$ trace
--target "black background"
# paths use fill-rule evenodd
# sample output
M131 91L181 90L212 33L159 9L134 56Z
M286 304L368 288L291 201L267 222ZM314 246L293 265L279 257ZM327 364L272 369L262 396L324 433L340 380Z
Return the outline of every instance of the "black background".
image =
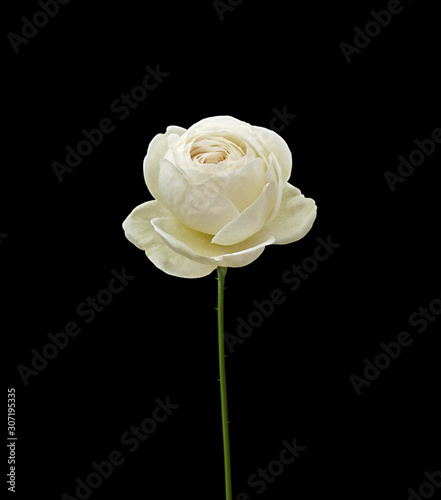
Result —
M34 0L10 4L2 38L7 53L3 120L7 157L3 164L1 242L2 320L7 366L7 386L17 388L17 498L60 499L65 492L75 497L76 477L85 480L95 462L106 460L113 449L122 451L126 460L89 498L224 498L222 442L218 383L215 274L192 281L162 274L124 235L121 224L133 207L151 198L142 175L142 163L149 141L171 124L187 128L206 116L229 114L255 125L271 127L275 109L297 115L279 132L292 149L294 165L290 181L318 203L318 216L310 233L296 244L268 247L259 259L245 268L229 269L226 282L226 330L235 335L239 317L244 319L277 288L287 298L226 360L227 369L234 497L315 499L334 495L344 499L405 499L425 481L424 472L439 469L441 456L440 409L439 317L421 335L407 322L410 315L440 295L439 185L436 180L441 146L392 192L383 176L385 171L397 172L399 154L406 157L440 125L439 30L432 1L403 2L403 11L348 63L340 50L340 42L353 42L355 28L371 20L370 10L385 9L386 1L287 3L275 0L263 4L245 0L220 18L211 2L70 2L15 54L6 34L20 33L23 15L30 18L40 9ZM74 147L82 138L81 130L96 128L103 118L111 118L116 128L60 183L50 164L64 161L66 145ZM363 375L365 357L371 361L404 329L415 341L358 396L349 380L351 374ZM49 340L47 334L61 332L68 321L77 321L82 332L25 385L16 367L31 364L33 348L40 353ZM157 398L180 406L133 454L120 441L121 434L151 415ZM124 121L111 111L111 103L140 84L149 65L170 73ZM247 483L249 476L279 457L284 439L307 448L261 494ZM78 305L108 286L112 270L122 271L135 277L89 324L77 312ZM312 255L319 237L341 244L294 292L282 280L282 274Z

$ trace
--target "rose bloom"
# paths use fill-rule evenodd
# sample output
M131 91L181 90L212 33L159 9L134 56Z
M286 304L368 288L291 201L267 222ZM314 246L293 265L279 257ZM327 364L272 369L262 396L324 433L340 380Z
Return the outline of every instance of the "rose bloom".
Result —
M127 238L145 253L155 266L168 274L185 278L196 278L208 275L219 266L240 267L248 265L259 257L267 245L292 243L306 236L315 219L317 209L314 200L304 197L299 189L288 183L292 167L292 155L286 143L277 133L265 128L251 125L229 116L216 116L201 120L187 130L178 126L169 126L165 134L157 134L150 143L144 162L144 175L147 186L154 199L137 206L124 221L123 226Z

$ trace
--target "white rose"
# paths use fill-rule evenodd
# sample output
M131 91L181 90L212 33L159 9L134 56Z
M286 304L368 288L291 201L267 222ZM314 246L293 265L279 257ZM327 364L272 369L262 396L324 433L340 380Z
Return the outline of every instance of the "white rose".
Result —
M286 142L277 134L269 129L253 126L229 116L216 116L199 121L187 130L177 126L169 126L165 134L157 134L150 143L144 162L144 173L147 186L155 200L144 203L135 208L123 223L126 237L139 248L145 251L148 258L162 271L178 277L195 278L207 275L219 266L230 267L241 267L249 264L259 257L268 244L286 244L299 240L308 233L316 217L316 206L314 200L304 197L299 189L288 183L292 166L292 157Z

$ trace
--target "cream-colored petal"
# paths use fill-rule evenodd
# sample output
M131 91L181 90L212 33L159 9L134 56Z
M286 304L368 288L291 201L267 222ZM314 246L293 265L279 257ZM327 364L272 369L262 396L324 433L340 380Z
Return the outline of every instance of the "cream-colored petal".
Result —
M231 201L204 184L190 184L183 171L166 159L162 159L160 163L159 186L161 198L166 207L187 226L198 231L213 235L232 220L240 213Z
M153 138L148 147L147 153L144 159L143 168L144 166L144 175L147 186L150 192L155 199L160 200L159 179L159 162L165 155L169 147L169 138L172 136L180 136L187 130L178 126L168 126L165 134L158 134Z
M233 220L222 228L214 237L212 242L219 245L232 245L240 242L248 238L259 231L266 224L276 205L279 203L281 187L278 177L275 170L276 165L272 160L266 174L266 180L267 182L258 198Z
M220 115L218 116L214 116L203 119L191 126L188 130L188 135L190 136L196 133L197 134L211 130L217 131L220 129L228 129L236 131L239 133L244 133L246 134L251 132L251 125L233 117L226 115Z
M265 229L275 236L275 244L286 244L294 242L301 239L308 233L312 226L316 217L317 209L314 199L306 198L299 189L290 184L285 184L281 205L278 213L274 220L265 226Z
M276 156L281 169L281 182L286 183L291 175L292 167L292 154L285 140L280 135L269 129L262 127L255 126L253 129L253 135L261 144L268 155L272 153Z
M260 231L258 235L252 237L238 244L230 246L222 246L211 243L211 239L209 235L193 230L185 226L177 218L161 218L153 219L152 223L155 229L167 245L176 252L203 264L218 266L233 267L242 267L249 264L259 257L266 246L274 243L274 237L265 231Z
M265 174L267 168L265 162L260 158L256 158L235 171L225 173L225 175L213 175L206 180L205 184L221 194L231 200L240 212L244 210L254 202L262 192L266 182Z
M272 153L269 158L270 163L270 167L267 172L266 176L268 182L273 183L277 186L276 191L275 200L272 212L265 224L271 223L277 215L280 208L282 198L283 194L283 190L285 183L280 179L282 178L281 169L277 159Z
M209 274L216 268L216 264L196 262L174 251L166 244L155 230L151 223L151 219L159 217L170 217L171 213L158 201L149 201L138 206L128 216L123 223L123 227L126 236L134 245L143 250L155 266L166 273L175 276L185 278L197 278L205 276Z

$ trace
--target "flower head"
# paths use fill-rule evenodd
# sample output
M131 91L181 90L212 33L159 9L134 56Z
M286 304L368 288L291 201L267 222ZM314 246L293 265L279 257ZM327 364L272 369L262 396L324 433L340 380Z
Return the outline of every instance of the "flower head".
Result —
M198 278L209 274L217 267L241 267L249 264L259 257L267 245L292 243L304 237L311 228L316 216L316 203L310 198L305 198L297 188L287 182L291 175L292 157L286 142L276 133L263 127L253 126L229 116L216 116L201 120L187 130L177 126L169 126L165 134L157 134L150 143L144 162L144 174L147 187L155 200L144 203L135 208L123 223L126 237L139 248L145 251L147 256L158 268L171 275L188 278Z

